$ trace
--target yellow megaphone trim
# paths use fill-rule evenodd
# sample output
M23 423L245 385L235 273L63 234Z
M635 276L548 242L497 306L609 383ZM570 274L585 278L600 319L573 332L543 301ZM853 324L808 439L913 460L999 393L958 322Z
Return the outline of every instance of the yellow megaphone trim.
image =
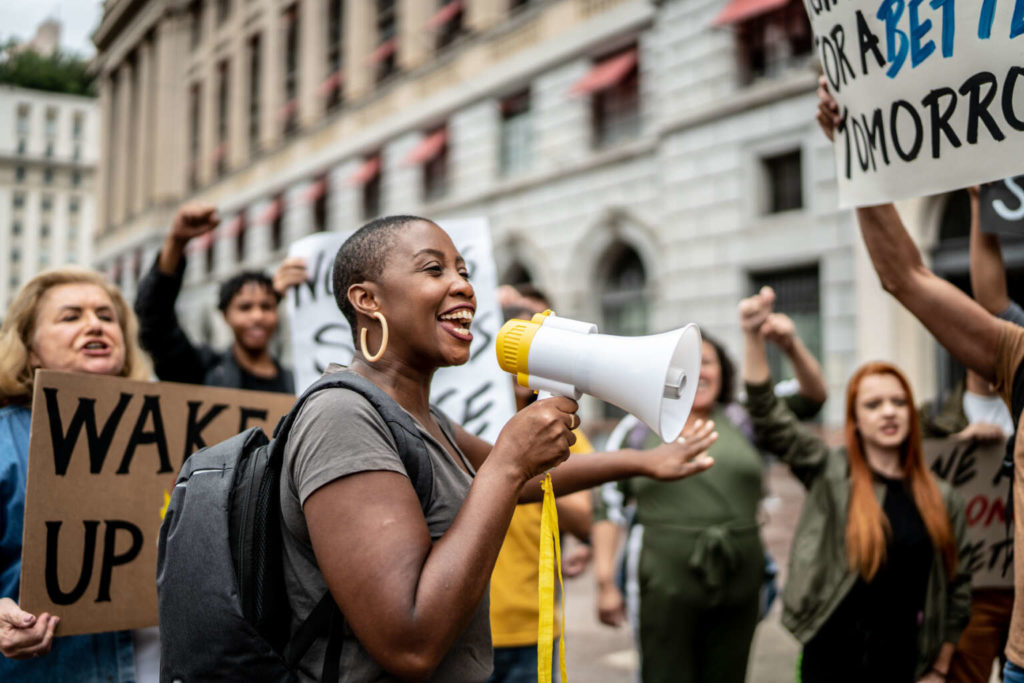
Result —
M529 373L528 360L530 347L534 336L547 317L554 314L550 309L540 313L535 314L531 320L513 319L506 322L499 331L496 341L496 353L501 369L516 376L516 380L518 384L525 387L529 387Z

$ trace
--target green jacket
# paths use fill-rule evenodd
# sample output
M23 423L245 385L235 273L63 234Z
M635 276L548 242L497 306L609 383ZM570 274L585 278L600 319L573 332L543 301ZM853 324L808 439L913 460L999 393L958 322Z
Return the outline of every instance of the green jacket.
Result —
M857 582L858 574L848 567L845 542L850 485L846 448L831 449L817 436L804 428L775 396L770 383L747 386L748 407L760 445L783 460L807 489L807 497L794 535L789 561L788 579L783 592L783 625L802 643L808 642L819 630ZM918 642L917 678L925 674L932 664L944 642L956 644L970 617L970 575L960 562L953 580L947 580L941 556L936 551L929 578ZM967 545L966 524L963 500L947 483L935 478L948 512L961 558ZM884 487L876 484L876 494L883 503Z

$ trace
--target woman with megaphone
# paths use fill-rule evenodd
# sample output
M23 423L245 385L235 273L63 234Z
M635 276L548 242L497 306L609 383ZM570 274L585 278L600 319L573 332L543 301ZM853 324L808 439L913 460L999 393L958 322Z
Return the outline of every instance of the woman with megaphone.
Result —
M710 423L699 424L681 440L644 453L630 452L569 457L573 429L579 425L576 402L566 398L539 400L508 421L493 446L466 432L429 404L431 379L437 368L465 363L469 358L476 299L465 263L447 234L430 220L408 216L378 218L357 231L341 246L334 263L333 290L339 307L350 323L359 352L347 370L373 382L416 420L433 466L433 494L423 507L403 467L396 444L378 412L361 396L343 389L318 392L301 408L287 443L281 484L285 571L288 598L294 610L293 630L328 588L346 620L341 666L343 681L410 680L486 682L492 661L486 593L490 576L516 504L541 500L540 474L550 470L559 495L634 474L674 480L701 472L712 464L704 452L717 437ZM316 680L323 668L327 634L321 633L300 663L300 680Z
M745 340L744 378L756 436L763 447L780 457L809 491L793 540L787 580L783 595L783 624L803 645L799 678L806 683L945 681L956 642L968 621L970 602L970 574L957 560L958 549L967 541L963 500L948 484L932 474L924 460L920 426L909 383L899 368L884 362L867 363L855 372L848 385L844 446L831 450L820 437L803 428L772 392L763 328L772 309L758 294L739 304Z

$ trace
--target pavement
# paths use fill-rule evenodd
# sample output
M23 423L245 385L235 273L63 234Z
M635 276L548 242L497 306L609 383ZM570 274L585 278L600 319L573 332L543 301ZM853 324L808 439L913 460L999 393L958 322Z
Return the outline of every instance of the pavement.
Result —
M586 572L566 582L566 659L568 680L577 683L632 683L635 679L637 659L629 626L615 629L599 624L596 615L594 581L590 568ZM804 498L803 488L784 466L774 464L769 467L769 496L765 502L763 539L780 566L780 587L785 579L785 566L792 537ZM753 644L747 679L748 683L793 683L795 679L795 663L799 649L798 642L780 625L780 605L778 599L769 616L759 624Z

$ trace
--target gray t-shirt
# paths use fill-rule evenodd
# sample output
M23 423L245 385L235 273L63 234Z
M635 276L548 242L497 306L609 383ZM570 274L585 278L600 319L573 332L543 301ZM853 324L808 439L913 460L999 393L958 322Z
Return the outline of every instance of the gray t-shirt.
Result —
M326 389L310 397L298 415L286 444L281 490L284 572L287 595L295 613L292 625L293 634L327 590L325 581L317 566L302 506L313 492L338 478L365 471L392 471L406 474L395 443L386 424L369 402L357 393L346 389ZM460 452L468 473L457 464L443 447L420 426L433 466L434 480L432 497L424 514L432 539L437 540L452 524L472 483L473 468ZM486 592L467 627L441 662L430 681L485 682L492 671L492 657L488 601ZM339 680L344 683L363 683L395 680L371 658L346 624ZM317 639L301 662L300 681L318 681L322 670L327 633ZM454 447L454 435L450 422L435 408L433 413Z
M1002 319L1013 323L1024 328L1024 311L1019 304L1012 300L1010 300L1007 309L997 316Z

